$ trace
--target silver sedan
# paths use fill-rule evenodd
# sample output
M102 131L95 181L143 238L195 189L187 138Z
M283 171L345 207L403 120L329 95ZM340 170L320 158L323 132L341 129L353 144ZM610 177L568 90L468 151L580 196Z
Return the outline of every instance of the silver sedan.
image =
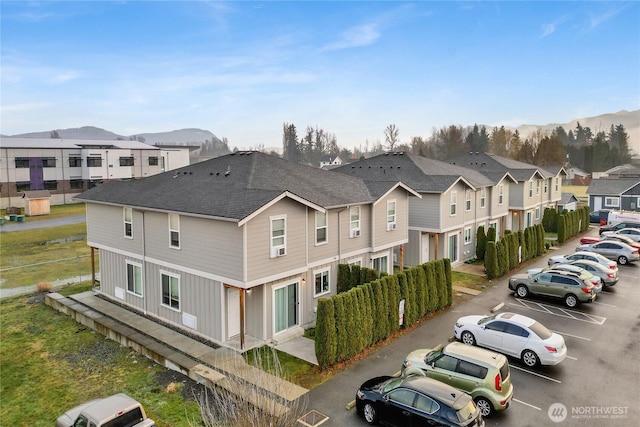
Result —
M618 281L618 270L609 269L596 262L590 260L584 259L577 259L579 260L570 261L567 265L573 265L581 268L586 270L595 275L600 277L604 286L611 286L615 285Z
M587 245L581 245L577 247L576 251L584 251L598 253L610 259L618 262L618 264L624 265L630 262L634 262L639 260L640 256L637 250L624 243L606 240Z

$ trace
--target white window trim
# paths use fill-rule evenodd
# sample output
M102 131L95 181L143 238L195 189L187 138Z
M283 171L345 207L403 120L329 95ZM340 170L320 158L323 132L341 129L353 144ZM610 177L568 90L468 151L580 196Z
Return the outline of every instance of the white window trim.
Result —
M450 216L456 216L457 212L457 191L452 191L450 194L450 208L449 212Z
M619 197L605 197L604 200L604 206L609 207L619 207L620 205L620 201ZM615 201L615 203L611 203L614 201Z
M125 288L127 293L134 296L142 298L144 293L144 278L142 272L142 264L134 262L127 260L126 263L126 272L125 272L127 277L126 284ZM139 294L134 291L130 291L129 289L128 274L128 266L130 265L140 269L141 289Z
M533 197L533 181L530 180L529 183L529 198Z
M300 317L303 312L303 300L301 297L302 288L301 290L301 280L294 282L287 282L284 284L272 287L272 293L271 297L272 301L272 332L274 337L279 335L285 333L295 327L299 327L301 323L301 319ZM286 288L295 283L296 287L296 292L298 296L298 302L296 315L297 321L294 326L284 329L280 331L276 331L276 291L283 288Z
M498 205L502 205L504 202L504 185L502 184L501 183L498 187Z
M548 192L549 183L548 180L545 179L544 181L544 185L543 188L544 194L547 194Z
M397 225L396 221L397 215L397 210L396 212L397 204L395 199L387 201L387 231L391 231L396 229ZM392 205L393 207L393 212L392 214L390 213Z
M535 220L539 220L540 218L540 207L536 207L535 212Z
M557 192L559 189L559 177L556 177L555 180L555 191Z
M274 216L269 218L270 222L270 258L275 258L286 255L287 251L287 215L281 215L279 216ZM274 245L274 234L273 236L274 229L273 225L275 221L278 221L283 219L284 223L284 233L282 237L277 237L278 239L282 238L284 243L281 245ZM281 252L280 249L284 249L284 253Z
M173 249L180 249L181 245L180 226L180 216L177 214L168 214L168 218L169 240L169 247ZM176 232L178 235L178 244L179 245L175 246L172 244L171 234L172 232ZM176 218L177 224L177 228L173 229L171 225L171 217Z
M465 212L467 212L471 211L471 205L472 207L471 198L471 192L470 190L466 190L465 193Z
M324 268L326 269L315 270L313 273L313 277L314 279L313 284L314 298L319 297L323 295L329 294L331 291L331 273L330 268ZM316 293L316 288L315 284L316 276L319 275L322 277L323 273L326 273L327 281L327 290Z
M536 180L536 195L540 195L540 186L541 188L540 180Z
M375 271L374 265L374 261L377 260L384 258L387 258L387 269L386 273L389 273L390 259L388 258L390 258L388 253L387 253L380 255L371 257L370 268L374 269Z
M316 211L315 214L315 245L317 246L329 244L328 243L329 238L328 233L328 212L324 212L324 213ZM320 242L318 240L318 231L323 228L325 229L325 240ZM324 226L318 226L318 221L319 215L324 215L325 221L325 222ZM286 227L286 222L285 225Z
M483 209L485 208L486 204L486 191L483 187L483 189L481 189L480 203L480 208Z
M124 226L123 224L124 230L123 229L124 234L124 237L128 239L133 239L133 213L132 208L124 207L123 210L123 218ZM127 223L130 227L130 235L127 235Z
M180 276L174 273L166 271L160 270L160 305L163 307L176 312L181 312L182 307L181 284ZM178 308L173 307L164 303L163 300L163 292L162 285L163 287L162 278L164 276L168 276L168 277L176 279L178 284Z
M472 227L465 227L464 230L464 238L463 236L464 245L467 245L472 243ZM468 236L468 241L467 238L467 234Z
M352 206L349 211L349 231L350 229L349 238L358 238L361 234L361 213L360 206ZM353 214L357 213L357 219L352 221Z
M358 259L349 260L348 263L349 266L353 265L362 266L362 258L358 258Z

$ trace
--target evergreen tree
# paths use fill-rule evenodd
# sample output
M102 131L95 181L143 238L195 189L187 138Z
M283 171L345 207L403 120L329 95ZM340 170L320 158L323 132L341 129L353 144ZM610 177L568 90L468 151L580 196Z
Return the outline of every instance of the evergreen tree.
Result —
M476 243L476 256L478 260L484 260L487 238L485 232L484 226L479 226L477 230Z

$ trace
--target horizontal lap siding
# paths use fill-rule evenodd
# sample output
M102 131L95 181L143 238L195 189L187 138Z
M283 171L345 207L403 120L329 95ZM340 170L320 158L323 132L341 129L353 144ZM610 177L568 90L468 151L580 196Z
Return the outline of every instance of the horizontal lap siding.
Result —
M405 189L396 189L391 194L377 202L375 206L374 217L375 222L374 227L375 238L374 242L376 247L392 244L407 239L408 219L408 195ZM387 202L395 199L396 205L396 230L387 231Z
M327 211L328 215L327 244L316 245L315 211L310 208L308 212L309 224L308 236L309 246L309 262L312 264L337 255L339 251L339 240L348 238L348 229L343 226L340 231L338 227L338 217L343 218L349 214L347 210L340 212L336 209Z

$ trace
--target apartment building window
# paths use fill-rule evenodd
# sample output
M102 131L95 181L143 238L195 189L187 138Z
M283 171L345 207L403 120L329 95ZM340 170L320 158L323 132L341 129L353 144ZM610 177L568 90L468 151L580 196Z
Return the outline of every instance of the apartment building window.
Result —
M532 218L532 213L531 211L527 211L526 216L526 226L529 227L533 225Z
M87 157L87 167L102 167L102 158L100 157L93 157L89 156L91 157Z
M455 192L451 192L450 199L450 214L451 216L455 216L456 215L457 207L457 192L453 191Z
M330 271L329 269L313 273L314 274L315 281L314 296L315 297L328 293L330 290L330 282L329 284Z
M316 239L316 245L320 244L324 244L328 242L327 229L327 212L316 212L315 215Z
M372 268L380 273L388 273L388 257L387 255L375 258L372 259Z
M170 247L175 248L180 248L180 219L179 215L175 214L168 214L169 225Z
M127 271L127 291L136 295L142 296L143 287L142 284L142 268L140 264L128 262L126 263Z
M130 156L126 157L121 157L119 158L119 162L120 166L134 166L134 160L133 156Z
M44 189L47 190L54 191L58 190L58 181L56 180L51 180L47 181L44 181Z
M555 190L556 192L559 191L559 177L556 177L555 180Z
M69 167L81 167L82 165L82 157L70 156L68 160L69 162Z
M604 205L607 207L619 207L620 203L619 202L619 198L617 197L605 197L605 200Z
M472 241L472 228L470 227L466 227L464 230L464 244L467 245L471 243Z
M148 165L151 166L157 166L159 163L158 157L149 157L148 160Z
M43 168L55 168L56 166L56 158L54 157L46 157L42 158L42 164Z
M498 204L501 205L503 204L503 201L504 185L502 184L498 186Z
M350 207L350 238L359 237L361 233L360 222L360 206Z
M544 185L543 189L545 195L546 194L548 193L548 180L545 179L544 181Z
M84 188L84 180L80 179L71 179L70 182L70 188L74 190L83 190Z
M27 157L16 157L15 160L15 168L29 168L29 158Z
M480 203L480 208L484 208L485 207L486 195L486 191L483 187L483 189L481 189Z
M535 210L535 219L538 220L540 219L540 207L537 207Z
M467 190L465 196L465 211L470 211L471 209L471 191L469 190Z
M449 235L449 258L451 262L454 262L458 261L458 233L454 233L454 234Z
M271 218L271 258L286 255L286 218L282 217L277 218Z
M539 184L541 184L540 180L536 180L536 195L540 195L540 189L541 185Z
M387 204L387 231L395 230L397 225L396 222L396 201L394 200L392 201L388 201Z
M161 273L162 293L162 304L172 309L176 310L180 310L180 283L179 277L171 274L165 273Z
M124 236L129 238L133 238L132 229L132 208L128 208L126 206L123 210L124 230Z
M529 197L532 197L533 195L533 182L531 181L529 181Z
M30 186L30 182L28 181L24 181L22 182L16 182L16 191L19 192L30 191L31 187Z

